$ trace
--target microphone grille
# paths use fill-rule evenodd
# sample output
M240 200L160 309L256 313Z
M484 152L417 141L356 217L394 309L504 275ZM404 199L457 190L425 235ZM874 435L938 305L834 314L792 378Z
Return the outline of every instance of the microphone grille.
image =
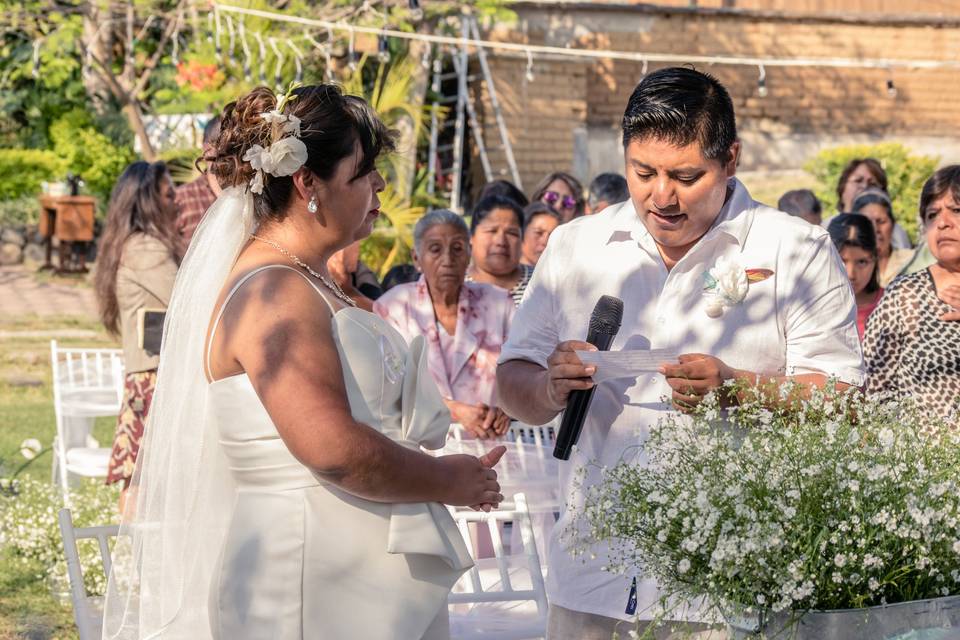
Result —
M616 334L620 329L623 313L623 301L616 297L604 295L598 301L592 313L590 320L590 331L595 332L611 334Z

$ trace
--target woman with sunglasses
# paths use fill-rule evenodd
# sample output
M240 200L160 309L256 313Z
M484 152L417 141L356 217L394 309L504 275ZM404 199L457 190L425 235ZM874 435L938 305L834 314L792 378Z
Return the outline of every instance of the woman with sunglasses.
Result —
M541 201L553 208L560 214L563 224L575 218L584 215L585 201L583 194L583 188L580 182L571 175L563 172L555 172L547 175L538 185L531 196L531 201Z

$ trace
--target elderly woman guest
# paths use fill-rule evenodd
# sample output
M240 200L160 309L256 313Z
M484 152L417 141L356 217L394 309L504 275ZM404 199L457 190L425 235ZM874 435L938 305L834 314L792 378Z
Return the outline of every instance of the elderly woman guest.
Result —
M851 208L852 213L860 214L870 219L874 226L876 236L878 253L879 279L880 285L885 287L897 276L913 256L913 251L909 249L898 249L893 246L892 235L896 223L893 214L892 203L888 194L880 189L872 188L862 191L854 200Z
M878 280L879 269L876 236L872 222L864 216L855 214L841 214L831 219L828 230L832 240L845 266L855 296L857 307L857 325L859 336L863 339L867 319L879 303L883 292Z
M524 212L513 200L500 196L489 196L479 201L472 214L470 229L471 234L472 262L467 278L468 282L492 284L508 291L518 307L533 273L533 267L521 264L521 245L524 232Z
M524 208L525 223L521 248L521 265L535 267L542 253L546 248L549 237L560 223L560 216L554 209L542 202L534 202Z
M837 210L841 213L854 211L854 200L864 190L873 188L888 193L888 179L885 171L878 160L874 158L857 158L850 161L842 172L837 184ZM898 249L911 248L912 244L906 231L898 224L894 223L891 239L892 246Z
M960 342L960 211L960 164L939 169L924 185L920 199L920 210L926 241L937 262L925 270L903 276L890 285L869 322L864 342L864 354L868 377L867 393L890 393L914 396L926 407L938 415L960 419Z
M122 483L125 490L130 484L156 382L159 357L140 348L138 337L138 313L144 310L164 311L168 305L178 267L177 254L181 247L177 230L177 211L174 186L165 164L139 161L128 166L118 180L111 195L104 233L99 244L95 286L101 318L107 330L122 339L125 368L124 393L107 474L107 483Z
M470 257L470 241L468 228L460 216L448 210L434 210L420 219L414 229L414 260L423 275L417 282L395 286L374 302L374 311L388 321L409 341L420 335L426 336L428 345L428 367L450 410L453 419L478 438L494 437L506 433L511 419L497 406L495 383L496 364L516 307L507 292L489 284L464 281Z
M547 175L538 185L532 194L531 201L541 201L552 207L560 214L563 223L567 222L576 217L584 215L585 211L585 199L581 183L571 175L563 172L556 172Z

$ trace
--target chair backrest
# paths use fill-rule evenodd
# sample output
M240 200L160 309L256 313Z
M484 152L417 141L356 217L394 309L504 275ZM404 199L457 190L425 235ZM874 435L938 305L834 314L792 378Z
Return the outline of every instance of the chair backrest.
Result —
M507 452L496 467L501 483L527 493L528 487L546 485L552 488L559 483L559 472L558 461L552 456L555 437L552 425L532 426L514 422L507 433L499 440L483 440L466 437L465 429L459 423L450 424L449 439L443 453L463 453L478 456L497 445L507 446Z
M55 478L64 489L66 502L69 507L67 453L70 449L87 447L87 441L95 417L118 415L122 401L124 384L124 369L121 349L92 349L59 347L56 340L51 340L51 359L56 432L54 470Z
M513 497L513 503L503 502L498 509L488 513L462 509L453 510L452 514L471 552L478 547L471 533L470 523L476 523L477 527L487 526L492 543L499 580L493 585L483 585L478 561L462 578L448 598L449 604L514 601L535 601L538 613L545 619L547 607L543 575L525 495L517 492ZM505 554L500 523L512 522L514 527L519 527L522 546L520 553ZM514 587L511 568L517 569L517 565L512 560L520 559L529 578L530 588L518 589Z
M103 405L103 410L108 411L119 407L123 397L124 371L122 351L118 349L88 348L66 348L58 346L56 339L51 341L51 360L55 401L64 411L72 413L69 409L74 408L82 412L94 410L97 404Z
M92 538L97 540L101 558L101 562L105 575L109 576L111 568L111 555L108 543L110 537L118 537L119 525L114 525L80 528L74 527L70 510L62 507L59 512L59 525L62 537L67 565L75 622L77 626L80 640L100 640L100 632L97 620L99 614L88 598L84 584L83 571L80 563L77 543L78 539Z

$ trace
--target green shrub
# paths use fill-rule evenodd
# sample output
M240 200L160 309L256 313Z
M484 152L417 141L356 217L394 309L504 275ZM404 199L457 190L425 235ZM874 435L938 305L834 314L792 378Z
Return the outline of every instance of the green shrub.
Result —
M159 159L166 163L172 178L176 184L183 184L191 181L198 177L199 173L195 166L195 162L202 152L202 149L190 148L176 148L164 151L159 154Z
M383 268L395 244L396 232L390 227L377 227L370 236L361 242L360 253L360 259L381 279L385 272ZM394 266L398 264L411 263L412 259L409 249L406 245L401 245L395 257L387 267Z
M908 149L899 143L884 143L875 145L858 145L838 147L822 151L804 166L817 180L816 194L823 204L825 217L830 217L837 209L836 187L843 169L852 159L871 157L877 159L886 172L888 179L888 191L892 197L895 220L909 233L912 240L916 241L918 232L918 210L919 196L924 182L932 175L939 163L939 157L912 155Z
M65 172L65 164L54 152L35 149L0 149L0 200L13 200L25 197L33 197L39 194L41 189L41 182L61 179Z
M99 199L101 208L105 207L115 182L126 166L136 159L136 155L128 145L119 146L114 144L111 139L97 130L89 114L83 111L75 110L57 120L50 128L50 134L56 154L62 158L68 170L81 177L85 181L87 191Z
M0 200L0 226L18 226L38 223L40 210L37 198L33 196L27 196L11 200Z

